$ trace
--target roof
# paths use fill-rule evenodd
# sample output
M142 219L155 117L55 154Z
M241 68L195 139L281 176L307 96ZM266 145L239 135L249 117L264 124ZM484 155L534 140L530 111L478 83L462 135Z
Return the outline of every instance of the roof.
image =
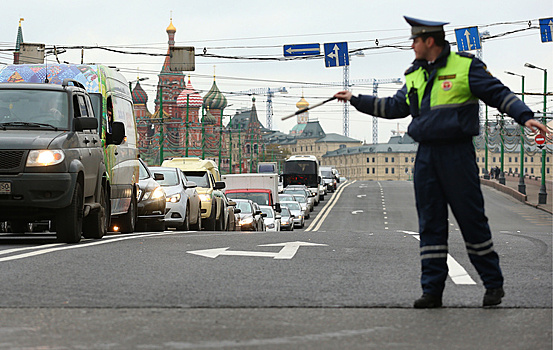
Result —
M340 134L334 133L330 133L325 135L326 136L316 141L316 143L331 143L335 142L337 143L352 142L356 142L361 143L361 141L356 139L351 138Z
M297 137L301 138L321 138L326 136L326 135L319 122L320 121L310 121L306 123L302 133Z
M212 109L224 109L227 105L227 101L226 97L222 94L217 85L214 78L214 80L211 88L208 92L204 97L203 102L205 107Z
M136 83L134 90L133 88L132 95L133 103L138 104L146 104L148 100L148 96L144 89L141 86L139 82Z
M187 99L188 101L188 107L196 108L200 108L202 106L203 100L200 94L195 90L191 84L190 78L189 76L188 81L185 89L181 91L177 99L177 106L182 107L187 107ZM187 97L188 94L188 99Z
M340 148L336 150L332 151L326 153L323 157L328 157L344 155L362 154L385 153L409 153L416 152L418 148L418 144L377 144L375 145L366 145L355 147L348 147Z

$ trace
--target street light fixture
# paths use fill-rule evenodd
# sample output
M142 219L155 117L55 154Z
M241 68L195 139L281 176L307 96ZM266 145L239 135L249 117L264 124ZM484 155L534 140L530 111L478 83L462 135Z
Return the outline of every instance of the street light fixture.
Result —
M545 146L542 150L542 158L541 185L540 189L539 194L538 204L547 204L547 194L545 182L545 169L546 151ZM544 94L543 111L543 115L542 122L545 126L546 122L547 98L547 69L541 68L529 63L525 63L524 67L541 70L544 72Z
M521 137L520 142L520 158L521 156L520 167L519 178L518 191L523 194L526 194L526 187L524 179L525 174L524 173L524 126L520 126ZM522 83L521 98L524 103L525 81L525 76L508 71L505 71L506 74L517 76L522 78Z

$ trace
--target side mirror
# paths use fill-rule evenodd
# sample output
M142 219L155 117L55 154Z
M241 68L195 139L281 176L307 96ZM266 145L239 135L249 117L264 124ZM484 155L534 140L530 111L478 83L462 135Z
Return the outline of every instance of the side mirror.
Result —
M241 213L241 209L239 208L234 208L234 213L236 214Z
M96 118L90 117L77 117L79 118L74 118L74 127L75 131L80 131L98 129L98 121Z
M163 180L164 180L164 175L160 173L154 173L154 180L158 181Z
M106 133L106 143L109 144L120 145L123 141L125 138L125 127L124 123L120 122L113 122L111 127L112 131L112 134Z
M260 215L261 213L261 217L267 217L267 213L261 212Z
M255 210L254 215L258 215L262 214L262 211L260 210Z
M191 181L187 181L185 185L187 189L188 188L196 188L197 186L197 184L195 182Z
M223 189L227 186L226 185L224 181L216 181L215 184L214 189L220 190L218 189Z

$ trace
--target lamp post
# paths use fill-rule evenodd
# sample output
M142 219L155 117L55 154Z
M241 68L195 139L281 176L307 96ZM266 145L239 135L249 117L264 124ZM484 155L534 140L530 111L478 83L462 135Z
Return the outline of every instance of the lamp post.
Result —
M538 200L538 204L547 204L547 194L545 182L546 151L545 146L542 150L542 158L541 185ZM547 98L546 100L547 92L547 69L541 68L536 66L529 63L525 63L525 67L529 68L542 70L544 73L544 90L543 115L542 122L545 126L546 122L546 118Z
M523 194L526 194L526 187L524 179L525 174L524 173L524 126L520 126L521 137L520 138L520 167L519 178L518 191ZM506 74L517 76L522 78L522 88L521 92L522 96L521 98L523 102L525 97L524 93L525 87L525 76L511 72L505 71Z

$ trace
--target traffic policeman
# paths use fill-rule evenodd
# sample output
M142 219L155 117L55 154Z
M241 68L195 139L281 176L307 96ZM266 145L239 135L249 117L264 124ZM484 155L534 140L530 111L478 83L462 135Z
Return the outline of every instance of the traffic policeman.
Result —
M388 119L402 118L411 115L412 119L407 132L419 145L414 168L414 184L416 204L419 220L422 296L414 302L414 308L436 308L442 306L442 296L448 272L447 260L448 250L448 204L459 225L470 260L479 274L486 289L483 300L483 308L500 304L504 296L503 279L498 256L494 249L491 233L485 213L472 137L479 134L479 100L514 118L517 122L545 135L546 127L533 118L534 113L504 85L490 74L482 61L467 53L451 51L450 44L446 41L443 26L449 23L422 20L404 16L411 27L412 48L416 58L405 74L405 84L393 97L381 98L368 95L353 96L350 91L342 91L335 94L336 99L349 102L361 112Z

